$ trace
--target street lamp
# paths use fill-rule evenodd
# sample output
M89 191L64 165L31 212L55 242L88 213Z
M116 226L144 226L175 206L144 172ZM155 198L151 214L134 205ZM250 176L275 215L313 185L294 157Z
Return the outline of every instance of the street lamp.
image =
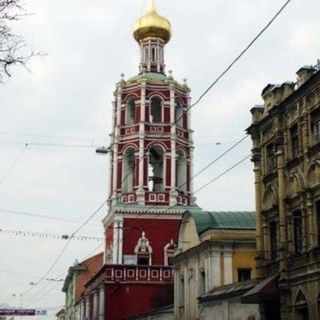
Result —
M107 148L103 146L104 147L97 148L96 151L97 154L105 154L109 153L109 148Z

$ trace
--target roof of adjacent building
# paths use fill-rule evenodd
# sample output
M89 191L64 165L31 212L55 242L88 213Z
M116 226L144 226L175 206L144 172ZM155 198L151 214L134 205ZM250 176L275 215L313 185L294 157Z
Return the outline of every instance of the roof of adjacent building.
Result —
M210 301L215 300L223 299L227 297L229 297L241 295L246 292L253 288L257 284L257 280L251 280L244 281L226 285L216 287L202 295L198 298L200 302Z
M223 212L213 211L213 212L197 210L198 211L190 211L190 213L194 219L198 234L201 234L208 230L216 229L217 230L255 230L255 222L256 224L255 216L255 212L245 211L227 211Z

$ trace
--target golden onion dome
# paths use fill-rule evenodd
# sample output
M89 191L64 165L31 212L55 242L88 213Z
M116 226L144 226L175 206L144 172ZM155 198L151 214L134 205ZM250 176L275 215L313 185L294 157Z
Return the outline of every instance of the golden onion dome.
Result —
M171 25L169 21L165 18L158 14L154 5L154 1L150 0L149 6L145 15L138 19L138 21L134 24L133 33L135 39L138 43L142 40L149 37L154 37L163 39L166 43L170 40L171 34Z

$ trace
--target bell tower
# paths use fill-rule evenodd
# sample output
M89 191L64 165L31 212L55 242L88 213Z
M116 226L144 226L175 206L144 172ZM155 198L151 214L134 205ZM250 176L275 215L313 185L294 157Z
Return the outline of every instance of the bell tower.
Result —
M105 267L110 270L110 275L121 274L118 279L122 281L130 268L134 268L134 282L141 283L150 282L155 295L164 285L168 289L173 283L171 262L183 213L194 208L192 179L193 163L193 146L189 107L190 103L190 90L185 82L181 84L174 79L170 73L166 74L165 67L164 50L171 37L171 23L159 14L151 0L146 12L134 25L133 35L139 46L140 54L139 73L134 77L127 79L122 78L116 85L114 96L110 156L110 188L108 213L104 220L106 242ZM145 292L148 302L151 287ZM150 310L153 306L149 305L142 311ZM143 270L148 270L145 279Z

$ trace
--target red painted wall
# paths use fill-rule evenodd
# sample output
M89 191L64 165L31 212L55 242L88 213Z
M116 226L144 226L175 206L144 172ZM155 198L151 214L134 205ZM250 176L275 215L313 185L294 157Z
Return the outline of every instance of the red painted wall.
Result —
M143 231L144 231L148 240L153 251L152 260L152 265L164 265L164 248L170 241L172 238L177 244L179 226L181 221L177 220L160 219L159 217L155 216L155 219L136 219L134 218L130 219L128 218L124 219L123 251L124 255L134 255L134 249L136 245L138 240L141 236Z
M173 284L144 284L140 283L132 284L119 283L119 284L106 285L106 313L105 320L124 320L129 318L152 310L173 303Z

